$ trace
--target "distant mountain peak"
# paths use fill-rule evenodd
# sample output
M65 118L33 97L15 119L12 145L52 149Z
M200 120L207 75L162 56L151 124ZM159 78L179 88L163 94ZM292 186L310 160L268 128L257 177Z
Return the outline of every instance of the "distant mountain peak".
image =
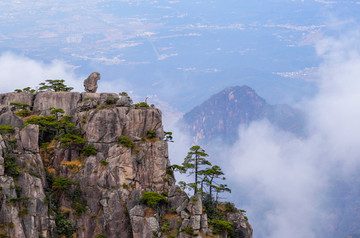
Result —
M298 132L300 126L296 124L300 121L295 117L301 117L299 112L286 105L270 105L263 98L256 94L255 90L246 85L241 86L234 86L226 88L194 108L183 116L183 125L188 132L193 136L194 142L207 142L214 139L218 139L230 143L235 142L238 136L237 131L240 124L249 124L254 121L266 118L271 122L279 127L289 131Z

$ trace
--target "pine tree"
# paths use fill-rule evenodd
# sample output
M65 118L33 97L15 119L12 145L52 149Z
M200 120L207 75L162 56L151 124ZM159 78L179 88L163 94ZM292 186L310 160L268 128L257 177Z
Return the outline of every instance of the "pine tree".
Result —
M211 166L211 163L205 158L209 156L208 155L200 146L197 145L192 147L191 146L190 150L185 158L183 164L182 162L182 166L178 166L177 168L181 173L185 173L189 171L190 175L194 174L194 183L191 183L187 184L190 188L194 190L194 195L198 194L199 174L200 173L202 173L201 166L207 165Z

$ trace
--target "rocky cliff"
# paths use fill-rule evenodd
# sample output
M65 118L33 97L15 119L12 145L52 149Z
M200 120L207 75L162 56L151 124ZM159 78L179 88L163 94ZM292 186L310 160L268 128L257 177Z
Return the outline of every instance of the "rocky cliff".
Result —
M126 95L119 98L116 94L106 93L52 92L48 91L34 94L24 93L0 93L0 237L32 238L45 237L136 237L140 238L147 237L225 237L229 236L248 238L252 237L252 228L241 211L235 210L224 211L227 220L231 225L232 232L228 229L218 229L209 223L201 201L198 197L189 198L175 183L175 179L170 166L167 143L164 139L161 110L150 107L134 106Z

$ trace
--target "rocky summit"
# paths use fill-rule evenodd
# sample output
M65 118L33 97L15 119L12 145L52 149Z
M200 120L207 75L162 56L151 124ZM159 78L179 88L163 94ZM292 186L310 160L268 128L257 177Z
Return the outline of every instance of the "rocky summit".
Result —
M0 237L33 238L44 237L125 238L130 237L141 238L164 237L230 237L252 238L252 228L241 210L223 208L227 223L215 225L208 219L199 196L190 197L176 185L168 154L168 146L164 136L161 111L144 103L134 105L124 92L120 97L115 93L63 92L46 91L33 93L21 92L0 94Z

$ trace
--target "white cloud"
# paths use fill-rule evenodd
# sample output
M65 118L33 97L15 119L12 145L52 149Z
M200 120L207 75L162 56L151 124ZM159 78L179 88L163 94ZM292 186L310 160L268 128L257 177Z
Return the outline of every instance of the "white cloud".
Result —
M315 31L322 28L326 27L326 25L315 25L303 26L288 24L265 24L267 25L263 25L263 27L272 28L282 28L299 31L303 31L310 32Z
M275 74L285 78L298 79L311 82L314 81L318 81L319 79L319 71L318 67L306 67L304 69L292 72L273 72L273 74Z
M178 56L178 53L173 53L171 54L164 54L158 55L157 59L160 60L158 61L164 60L170 57L174 57Z
M324 39L317 44L317 53L324 60L319 69L319 92L315 98L302 104L308 116L309 136L305 138L297 138L290 134L280 131L265 121L253 123L248 127L241 128L239 132L240 138L230 150L228 157L232 163L226 168L231 174L232 182L237 184L242 189L241 193L251 198L251 204L247 207L248 215L254 227L255 237L280 238L326 237L322 228L326 225L337 226L326 220L331 217L332 209L322 207L327 188L332 178L345 178L359 170L360 164L360 109L360 67L360 61L359 32L352 32L337 39L331 38Z
M336 1L332 1L318 0L313 0L316 2L327 4L333 4L338 3Z
M89 60L101 63L105 65L115 65L127 63L125 59L118 58L121 56L115 56L111 58L110 58L103 56L96 57L84 56L79 55L75 54L72 54L73 58L74 57L80 58L84 60Z
M64 62L55 60L49 63L34 60L25 56L18 55L8 52L0 54L0 70L3 76L0 77L1 93L12 92L16 89L21 89L30 86L35 89L41 82L43 82L48 79L64 79L67 85L73 87L75 91L83 91L83 79L75 75L74 71L75 67Z
M113 48L122 49L132 47L133 47L143 44L139 42L123 42L125 43L121 43L113 44L112 46Z
M179 67L176 69L186 72L193 72L210 73L216 73L222 71L216 68L211 68L199 69L195 67L190 67L182 68L184 67Z
M196 72L197 70L197 68L195 67L187 67L185 68L179 67L176 69L186 72Z
M66 43L81 43L83 38L84 37L80 34L74 34L76 35L67 36L66 39Z
M183 27L176 28L175 30L194 29L198 29L217 30L243 30L245 29L243 25L244 24L236 23L225 25L211 25L199 23L194 23L196 24L189 24Z

